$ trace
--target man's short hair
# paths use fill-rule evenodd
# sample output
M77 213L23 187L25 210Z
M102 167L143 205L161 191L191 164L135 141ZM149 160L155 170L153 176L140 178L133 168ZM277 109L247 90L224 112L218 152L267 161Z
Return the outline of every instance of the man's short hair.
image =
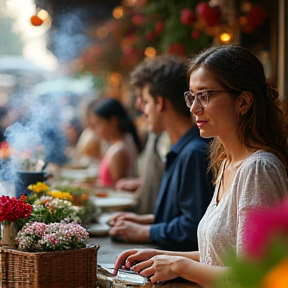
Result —
M157 95L169 100L176 111L184 116L191 117L190 111L187 107L183 96L184 92L188 90L187 63L184 59L176 56L164 55L160 55L153 58L148 58L134 69L131 74L130 81L132 87L141 89L149 83L149 92L156 102Z

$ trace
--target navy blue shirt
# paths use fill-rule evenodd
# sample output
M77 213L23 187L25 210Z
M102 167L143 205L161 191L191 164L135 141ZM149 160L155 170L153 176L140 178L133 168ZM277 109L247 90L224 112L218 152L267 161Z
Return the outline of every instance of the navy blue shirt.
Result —
M151 226L150 231L150 238L159 248L164 249L178 251L189 251L198 250L197 237L197 230L198 224L204 214L213 194L213 190L211 173L207 173L207 152L206 154L208 140L204 139L200 137L198 127L193 127L174 144L166 157L166 165L159 192L156 205L154 222Z

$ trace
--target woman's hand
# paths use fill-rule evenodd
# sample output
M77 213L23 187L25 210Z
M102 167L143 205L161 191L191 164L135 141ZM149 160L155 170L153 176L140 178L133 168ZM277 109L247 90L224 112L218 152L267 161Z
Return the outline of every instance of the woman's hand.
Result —
M178 256L160 255L156 255L150 259L134 265L132 268L135 272L143 276L150 278L152 283L161 282L174 279L179 277L179 271L181 271L181 265L183 268L183 264L188 258Z
M151 258L159 253L159 251L155 249L130 249L132 250L127 250L121 253L118 257L115 263L114 268L114 273L116 276L118 269L122 268L130 270L130 269L133 265L137 263L142 262Z

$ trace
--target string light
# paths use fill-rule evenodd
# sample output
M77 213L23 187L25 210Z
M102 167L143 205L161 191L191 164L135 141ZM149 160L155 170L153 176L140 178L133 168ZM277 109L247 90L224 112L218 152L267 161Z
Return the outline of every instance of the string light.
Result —
M147 47L144 52L145 56L149 58L152 58L156 56L156 52L157 53L155 48L153 47Z
M32 17L31 15L30 21L33 26L38 26L42 25L44 21L40 18L39 19L38 15L33 15Z
M122 6L118 6L114 8L112 14L115 19L119 19L123 16L124 12L124 10Z
M35 15L31 16L30 21L33 26L38 26L42 25L44 21L48 21L49 23L48 18L49 20L49 14L46 10L42 9L38 11Z
M231 34L227 33L228 32L225 32L221 33L220 37L220 41L225 44L226 44L230 43L231 39L232 39Z
M41 9L37 14L38 17L44 21L46 20L49 15L47 11L43 9Z

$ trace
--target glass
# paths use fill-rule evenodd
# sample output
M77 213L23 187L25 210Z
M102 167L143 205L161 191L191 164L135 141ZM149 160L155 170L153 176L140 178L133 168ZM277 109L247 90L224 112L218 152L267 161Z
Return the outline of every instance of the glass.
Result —
M210 94L214 93L218 93L230 91L228 90L202 90L204 91L199 91L196 95L192 92L190 91L186 91L184 94L185 101L188 108L191 108L196 98L200 104L204 107L207 107L209 103L209 98Z

